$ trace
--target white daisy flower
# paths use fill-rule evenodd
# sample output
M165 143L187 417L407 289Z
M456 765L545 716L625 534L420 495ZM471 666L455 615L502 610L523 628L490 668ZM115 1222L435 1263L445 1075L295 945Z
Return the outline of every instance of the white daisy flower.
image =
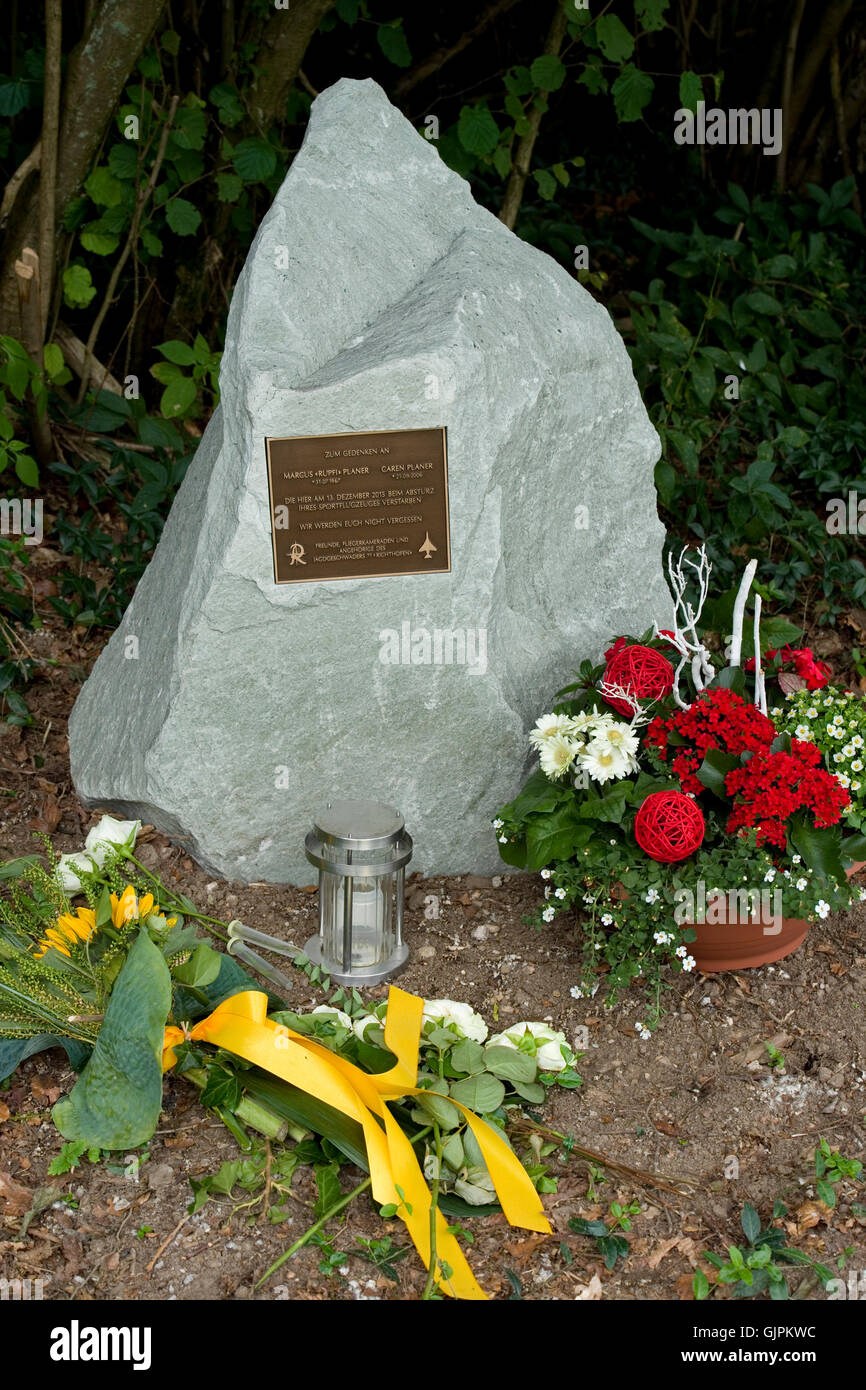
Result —
M579 764L595 782L601 784L624 777L637 767L633 758L601 739L595 738L579 752Z
M807 725L800 723L795 730L795 736L798 740L807 741L811 741L812 735L811 728Z
M686 955L682 961L682 967L683 971L688 972L692 971L696 967L696 962L694 957L690 955Z
M549 868L545 868L540 871L540 877L545 880L551 879L551 871Z
M798 890L802 892L808 887L808 881L802 877L797 880L795 885Z
M539 754L539 760L542 769L551 780L559 780L569 769L580 746L573 740L558 733L553 733L540 745Z
M795 865L801 863L801 856L798 854L794 854L792 857L792 861Z
M570 996L575 999L583 998L583 991L581 986L575 985L569 989Z
M817 709L813 706L806 710L806 717L810 719L815 719L819 717L819 713Z

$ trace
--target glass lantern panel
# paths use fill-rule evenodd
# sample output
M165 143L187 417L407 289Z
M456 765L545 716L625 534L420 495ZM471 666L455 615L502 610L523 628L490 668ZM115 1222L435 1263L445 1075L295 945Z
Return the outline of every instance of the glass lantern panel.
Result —
M376 965L387 959L394 952L393 877L390 873L371 877L348 879L322 870L319 890L322 895L322 947L324 959L337 969L358 969ZM347 898L346 887L347 881L350 885L351 959L344 960L345 923Z

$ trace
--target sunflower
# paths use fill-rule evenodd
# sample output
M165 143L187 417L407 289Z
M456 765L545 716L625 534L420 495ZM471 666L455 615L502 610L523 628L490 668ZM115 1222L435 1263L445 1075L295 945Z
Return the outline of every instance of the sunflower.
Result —
M41 958L52 948L68 958L72 955L69 946L89 941L96 929L95 913L92 909L80 907L73 913L64 913L59 916L54 927L46 929L44 938L40 940L34 955L37 959Z

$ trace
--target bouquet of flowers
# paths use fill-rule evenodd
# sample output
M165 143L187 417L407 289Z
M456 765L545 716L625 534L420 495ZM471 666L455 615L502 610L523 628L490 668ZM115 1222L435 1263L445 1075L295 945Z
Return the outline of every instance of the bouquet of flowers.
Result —
M703 551L668 564L677 617L677 628L618 638L597 667L585 660L575 683L559 692L552 712L541 717L528 737L540 763L516 799L500 810L493 823L504 861L542 876L545 900L535 920L539 926L576 907L584 914L582 975L571 994L595 993L603 979L608 1002L639 976L650 988L647 1021L636 1025L645 1037L659 1018L662 971L691 971L698 962L692 948L701 911L727 894L774 895L774 913L782 918L814 921L850 904L853 893L845 867L866 856L864 836L843 838L842 826L860 826L849 814L852 778L839 767L839 742L855 756L855 717L847 707L828 723L827 753L780 709L767 714L760 636L760 596L755 596L753 698L748 699L741 657L745 604L755 567L752 561L737 597L728 665L710 651L698 620L708 592L709 565ZM690 577L698 583L697 605L686 597Z
M151 1139L161 1110L164 1071L172 1069L198 1088L202 1104L214 1110L249 1154L252 1129L273 1142L294 1141L294 1148L276 1155L277 1172L287 1181L304 1156L327 1172L327 1217L342 1210L347 1202L334 1175L342 1161L357 1164L370 1174L351 1195L370 1188L385 1214L402 1218L429 1272L427 1297L439 1287L459 1298L484 1298L444 1212L457 1217L503 1210L511 1224L549 1232L538 1193L556 1189L543 1158L550 1150L534 1135L522 1163L508 1140L508 1125L545 1101L549 1088L579 1086L575 1055L563 1035L542 1022L524 1021L491 1038L485 1021L466 1004L446 999L427 1000L393 989L387 1002L367 1008L356 990L339 989L309 1014L288 1010L283 999L267 996L233 958L199 935L198 922L226 940L243 924L220 924L148 872L133 852L140 824L103 817L80 854L56 858L46 841L47 863L32 854L0 868L0 1080L30 1054L61 1044L79 1076L69 1095L56 1102L52 1117L64 1138L91 1151L132 1150ZM313 984L330 989L321 969L296 950L292 963ZM320 1231L322 1218L284 1256ZM209 1195L203 1181L191 1209Z

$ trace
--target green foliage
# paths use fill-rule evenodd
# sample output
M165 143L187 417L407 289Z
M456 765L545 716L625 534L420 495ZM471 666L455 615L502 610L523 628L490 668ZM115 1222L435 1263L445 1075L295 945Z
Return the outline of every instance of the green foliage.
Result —
M171 1000L170 972L161 952L142 927L115 983L89 1065L67 1098L57 1102L52 1113L57 1128L66 1137L108 1150L133 1148L147 1141L153 1133L161 1106L163 1034Z
M804 585L819 593L819 620L832 623L843 605L866 597L866 572L854 538L827 534L826 498L866 489L866 389L860 367L866 347L866 279L859 268L864 227L851 208L853 180L836 182L828 195L810 185L809 197L748 197L737 185L728 185L729 200L715 214L729 232L709 233L696 223L687 231L658 230L633 220L650 247L646 291L631 293L634 338L632 356L638 380L664 447L655 475L659 494L674 528L705 541L719 577L732 583L742 564L743 545L759 554L770 546L775 564L771 598L791 605Z
M740 1219L746 1245L729 1245L727 1259L706 1250L703 1257L716 1269L715 1284L731 1286L734 1298L755 1297L765 1293L774 1301L785 1301L790 1297L784 1270L785 1265L809 1266L825 1287L833 1277L833 1272L803 1252L785 1245L785 1230L777 1224L788 1214L784 1202L777 1200L774 1204L770 1223L763 1228L757 1209L745 1202ZM703 1270L698 1269L693 1279L692 1289L696 1301L703 1301L709 1296L712 1286Z
M831 1149L827 1140L822 1137L814 1155L815 1160L816 1190L818 1197L831 1209L835 1207L837 1199L836 1185L843 1181L860 1183L864 1165L858 1160L845 1158L838 1149Z

